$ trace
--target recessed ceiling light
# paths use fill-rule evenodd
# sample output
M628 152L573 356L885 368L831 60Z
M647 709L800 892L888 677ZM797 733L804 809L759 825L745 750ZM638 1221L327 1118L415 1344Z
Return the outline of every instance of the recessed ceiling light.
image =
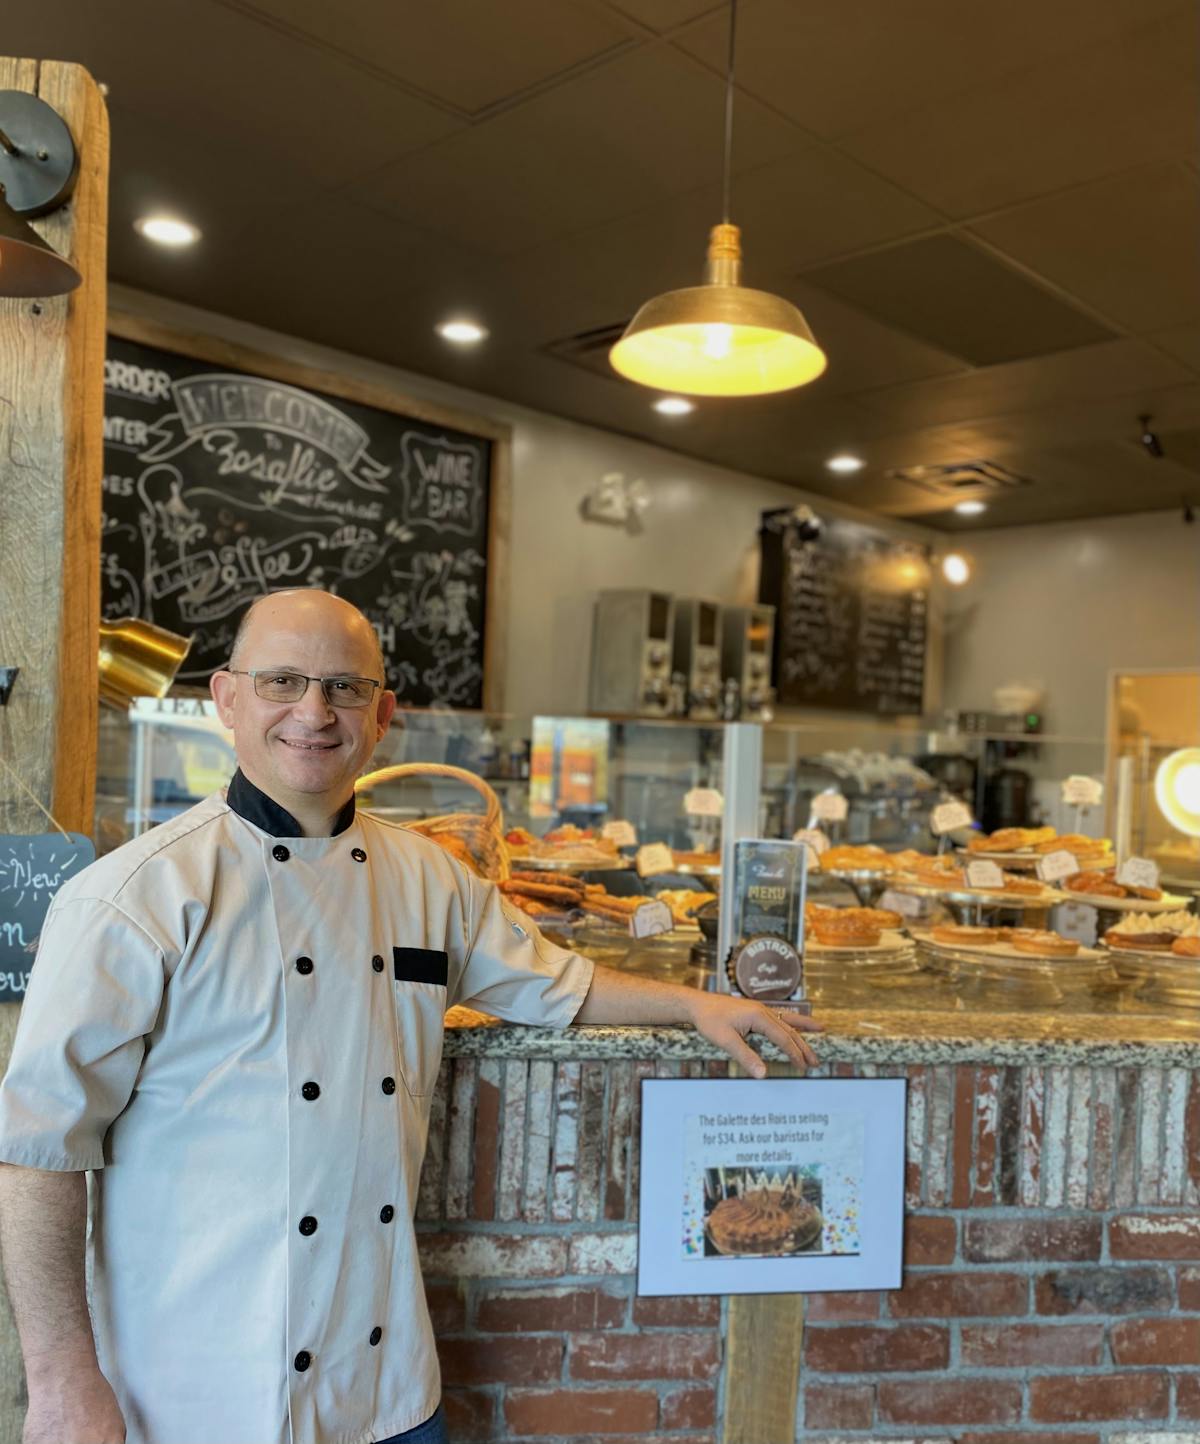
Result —
M197 227L176 217L164 215L150 215L136 219L133 226L143 237L157 244L174 248L186 247L198 241L201 233Z
M464 319L453 319L438 325L437 331L444 339L458 345L471 345L479 343L487 337L488 333L486 329L474 322Z
M975 516L984 513L987 509L986 503L980 500L966 499L955 504L954 509L955 513L962 516Z
M842 453L829 458L825 464L828 470L842 474L848 474L856 472L864 467L865 463L859 457Z
M966 583L970 579L971 569L968 560L959 553L951 553L944 558L942 564L942 570L945 578L951 585L960 586Z
M653 403L654 408L658 413L668 416L681 416L691 413L695 408L694 403L684 398L667 396L660 398Z

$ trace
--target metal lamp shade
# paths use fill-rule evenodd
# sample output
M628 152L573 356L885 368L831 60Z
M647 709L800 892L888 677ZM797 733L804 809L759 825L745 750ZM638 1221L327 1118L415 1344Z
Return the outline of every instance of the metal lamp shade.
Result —
M724 222L711 230L705 284L656 296L642 306L610 353L610 362L618 373L637 383L660 390L707 396L745 396L785 391L815 380L826 368L826 359L799 309L778 295L745 288L740 283L741 257L739 229Z
M54 250L0 195L0 297L21 298L45 298L66 294L78 287L82 278L78 270Z
M137 618L128 617L100 623L99 686L101 702L123 709L136 697L164 697L191 646L192 638L181 636Z

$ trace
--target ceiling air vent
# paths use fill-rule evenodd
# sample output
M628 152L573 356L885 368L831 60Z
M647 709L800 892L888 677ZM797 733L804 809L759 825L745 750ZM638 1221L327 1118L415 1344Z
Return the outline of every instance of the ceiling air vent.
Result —
M889 470L886 474L889 478L914 485L940 496L960 498L968 496L993 495L1032 485L1032 481L988 460L971 460L956 463L919 465Z
M612 347L623 334L628 324L628 319L620 322L592 329L548 343L542 348L545 353L603 377L626 384L610 365L608 355Z

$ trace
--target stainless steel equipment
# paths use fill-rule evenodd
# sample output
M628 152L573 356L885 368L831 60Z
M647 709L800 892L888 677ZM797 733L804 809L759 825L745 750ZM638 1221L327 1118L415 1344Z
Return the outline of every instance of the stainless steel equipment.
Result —
M673 668L685 678L687 714L693 720L717 720L721 712L720 627L721 608L717 603L691 598L675 598L673 638Z
M774 695L770 678L775 609L767 604L745 607L723 607L721 611L721 670L725 683L735 681L741 700L741 717L746 720L768 720Z
M670 687L674 605L671 595L643 589L602 591L597 598L594 611L589 706L595 714L661 717L670 715Z

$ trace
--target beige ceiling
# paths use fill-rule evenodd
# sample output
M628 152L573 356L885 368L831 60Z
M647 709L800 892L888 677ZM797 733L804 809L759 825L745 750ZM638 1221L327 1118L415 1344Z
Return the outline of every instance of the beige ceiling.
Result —
M113 279L892 514L950 528L967 527L927 469L989 464L1014 484L991 490L987 526L1200 504L1200 181L1197 4L1183 0L740 0L733 218L744 227L748 283L784 293L803 308L831 360L826 376L802 392L744 402L705 403L684 421L658 417L647 394L607 372L602 341L652 293L698 282L708 226L721 218L719 174L728 7L707 0L107 0L12 0L0 44L10 54L80 61L109 86L113 131L110 261ZM131 230L135 216L165 206L198 223L205 240L189 254L156 252ZM468 310L490 326L490 341L470 356L446 348L432 329L449 312ZM823 465L833 450L852 450L868 463L854 478L834 478ZM1167 455L1156 461L1137 444L1140 414L1151 414Z

